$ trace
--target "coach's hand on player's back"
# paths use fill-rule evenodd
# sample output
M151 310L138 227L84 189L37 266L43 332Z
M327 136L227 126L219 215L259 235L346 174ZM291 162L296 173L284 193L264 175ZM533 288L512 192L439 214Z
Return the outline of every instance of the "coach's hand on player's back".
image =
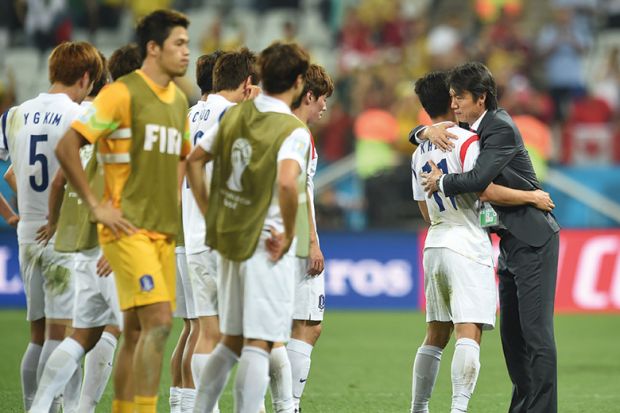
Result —
M452 122L443 122L428 127L421 132L421 138L425 140L429 140L432 144L439 148L444 152L449 152L453 149L455 145L452 141L458 139L456 135L446 130L451 127L456 126L456 124Z
M532 192L533 199L531 203L534 207L543 211L548 212L552 211L556 207L548 192L537 189Z
M266 248L271 260L275 262L279 261L283 255L287 253L293 241L293 237L287 237L285 233L281 233L270 227L271 236L265 241Z
M433 194L439 190L439 180L443 174L443 173L431 159L428 163L431 169L429 173L423 172L421 174L421 182L424 190L427 194L429 199Z
M137 228L124 218L120 209L114 207L111 201L106 201L108 202L101 203L94 207L92 211L96 222L100 223L109 228L117 238L123 234L130 235L137 232Z

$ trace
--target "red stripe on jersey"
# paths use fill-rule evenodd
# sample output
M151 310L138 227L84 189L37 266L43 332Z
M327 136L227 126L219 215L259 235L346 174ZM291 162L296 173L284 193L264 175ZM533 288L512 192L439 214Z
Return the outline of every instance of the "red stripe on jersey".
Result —
M312 133L310 133L311 144L312 158L310 159L316 159L317 157L317 153L316 151L314 139Z
M467 153L467 151L470 145L474 142L479 140L479 139L478 135L474 135L467 139L467 141L461 146L460 153L460 157L461 165L463 168L464 164L464 160Z

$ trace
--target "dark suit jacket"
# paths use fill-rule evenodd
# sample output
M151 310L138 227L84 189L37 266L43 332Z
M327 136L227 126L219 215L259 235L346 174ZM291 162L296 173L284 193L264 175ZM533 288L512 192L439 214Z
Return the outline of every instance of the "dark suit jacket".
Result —
M484 116L476 132L480 139L481 150L475 166L471 171L459 174L448 174L443 179L443 189L446 196L458 194L484 191L491 182L515 189L526 190L540 189L541 187L537 179L529 156L524 146L522 138L516 126L506 111L502 109L488 111ZM534 247L539 247L545 244L552 234L559 231L559 227L552 214L546 213L528 205L512 207L505 207L493 206L499 215L500 221L512 235L525 243Z

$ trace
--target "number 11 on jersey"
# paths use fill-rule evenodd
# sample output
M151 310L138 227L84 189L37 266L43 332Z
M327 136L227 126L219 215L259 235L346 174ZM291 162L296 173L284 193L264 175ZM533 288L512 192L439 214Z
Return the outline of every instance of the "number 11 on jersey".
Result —
M433 197L439 208L439 212L443 212L445 209L441 196L437 192L433 193ZM437 163L437 167L442 170L445 175L449 173L447 164L447 160L445 158ZM431 173L431 167L428 162L422 167L422 171L426 173ZM455 210L458 209L455 200L453 196L449 196L451 203Z

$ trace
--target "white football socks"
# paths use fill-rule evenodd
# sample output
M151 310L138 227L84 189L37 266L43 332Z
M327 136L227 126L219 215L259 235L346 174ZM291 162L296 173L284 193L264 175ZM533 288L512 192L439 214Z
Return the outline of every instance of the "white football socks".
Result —
M291 364L288 357L286 348L284 346L273 348L269 357L269 367L270 387L271 391L273 408L275 413L287 413L293 411L294 407L292 389L292 381Z
M48 359L39 382L38 389L33 403L29 412L34 413L46 413L50 411L50 407L54 401L54 397L64 392L65 388L74 375L81 359L84 354L84 349L79 343L71 338L66 338L57 347ZM76 390L72 387L69 387L70 392ZM76 379L74 381L73 385L77 384ZM77 395L79 395L79 386ZM77 407L77 402L74 407Z
M169 396L169 401L170 413L181 413L181 389L178 387L170 387Z
M295 408L298 409L300 402L309 374L311 363L311 355L313 348L313 346L301 340L291 339L287 345L287 351L291 366L292 378L292 385Z
M37 369L37 382L40 380L47 361L55 349L59 346L62 341L60 340L53 340L49 339L45 340L42 348Z
M192 413L194 409L196 390L191 388L180 388L181 400L181 406L180 413Z
M30 342L22 358L20 367L23 399L24 411L29 411L35 396L37 388L37 371L39 360L42 350L42 346L34 343Z
M242 351L237 372L234 389L235 401L235 413L254 413L258 411L264 398L269 382L269 353L262 349L254 346L245 346Z
M81 357L77 362L76 367L74 370L73 374L66 385L63 392L63 412L70 413L76 413L79 405L83 373L81 363ZM52 357L54 356L52 353Z
M480 369L480 364L479 360L480 352L480 348L476 341L466 338L460 338L456 343L452 362L451 371L453 393L452 400L452 413L466 412L470 398L475 388Z
M201 375L202 371L203 370L211 354L193 353L191 361L191 365L192 377L197 389Z
M114 355L115 349L117 345L117 338L112 334L107 332L103 332L101 337L93 349L86 354L84 365L84 378L78 411L78 413L95 413L95 409L102 396L107 384L112 371Z
M438 374L442 352L441 348L427 345L423 345L418 350L415 359L413 367L412 398L411 413L427 413L429 402Z
M196 413L210 413L215 408L228 379L231 370L238 361L237 355L227 347L220 343L216 347L210 355L209 359L201 373L199 381L195 383L197 388L194 411Z

